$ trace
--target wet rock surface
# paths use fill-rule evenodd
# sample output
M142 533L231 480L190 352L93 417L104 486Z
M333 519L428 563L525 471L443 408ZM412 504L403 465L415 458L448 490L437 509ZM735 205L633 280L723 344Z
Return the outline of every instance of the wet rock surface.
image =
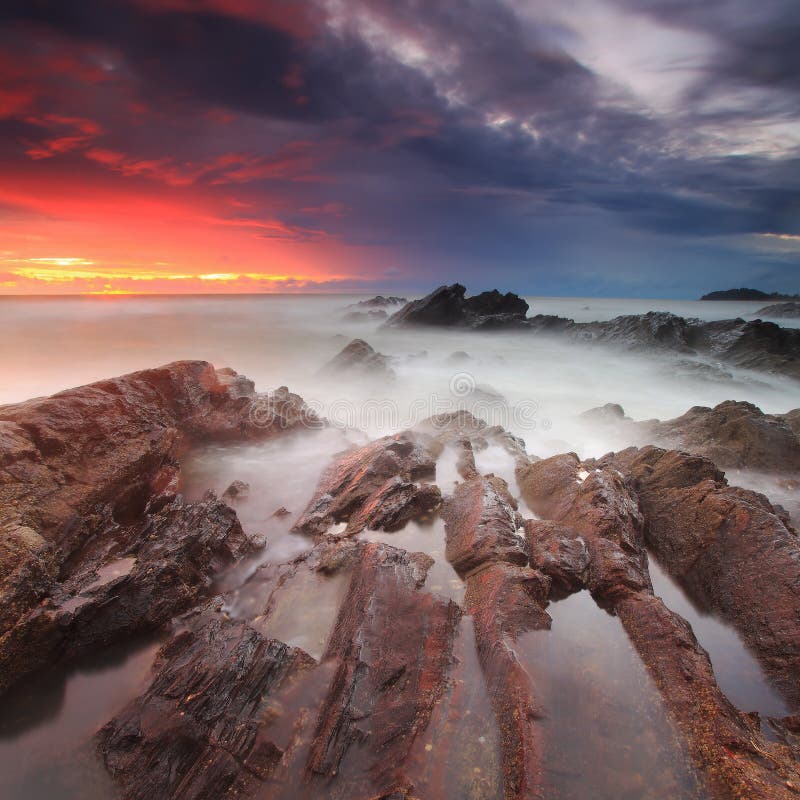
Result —
M213 497L196 504L184 504L176 495L181 450L191 442L260 440L319 420L285 386L269 395L257 395L251 382L229 369L217 370L205 361L180 362L62 392L51 397L0 407L0 607L0 692L32 670L134 631L156 627L203 597L214 574L252 549L233 512Z
M266 427L253 424L253 385L231 372L192 362L168 367L159 381L134 375L115 380L99 405L126 435L105 443L80 431L74 411L53 405L32 429L21 412L1 408L0 488L12 502L0 536L0 692L28 672L140 631L170 631L146 683L97 735L97 747L124 800L236 797L270 800L412 800L416 798L538 798L558 795L558 770L585 771L590 786L593 763L568 764L548 746L548 727L561 708L542 685L553 679L530 654L549 645L557 601L577 592L617 619L664 713L663 754L648 756L665 774L618 775L620 796L655 797L668 785L693 798L790 798L799 788L797 719L762 720L733 706L719 688L710 660L687 623L652 592L648 548L700 606L733 625L786 697L800 707L800 554L796 532L764 495L731 486L710 458L649 446L582 461L574 452L536 460L520 439L464 410L437 415L411 429L341 453L323 470L309 503L292 526L308 549L275 561L241 527L234 509L245 487L189 503L177 493L182 448L188 441L266 437L311 421L299 397L284 389L263 398ZM794 413L770 418L748 404L730 403L667 422L671 434L751 460L787 457ZM592 691L592 662L579 649L575 674L587 690L586 723L614 742L627 723L601 691ZM120 393L153 391L159 400L149 412L119 400ZM485 449L501 454L508 481L479 467ZM287 511L272 499L264 514L289 537ZM606 406L591 422L630 425L620 407ZM73 480L91 459L91 487ZM51 445L76 434L75 452ZM491 298L486 307L504 309L503 299ZM631 754L646 745L630 740Z
M647 521L645 532L647 542L667 570L703 608L712 609L736 628L743 639L751 648L775 683L796 703L800 698L797 690L800 673L800 546L796 532L762 494L729 486L712 462L682 453L651 447L623 451L602 461L617 464L630 475Z
M293 526L294 531L313 536L323 535L335 524L346 523L346 535L355 534L369 525L374 528L392 527L438 506L439 497L435 488L417 484L418 480L433 478L435 474L435 460L425 445L417 441L409 432L393 437L385 437L365 446L346 453L324 471L311 502Z

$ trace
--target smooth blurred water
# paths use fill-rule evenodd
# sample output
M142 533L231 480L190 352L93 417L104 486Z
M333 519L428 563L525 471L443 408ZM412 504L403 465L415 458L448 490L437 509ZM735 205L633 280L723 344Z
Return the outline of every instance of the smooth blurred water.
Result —
M634 419L674 417L693 405L712 405L727 399L751 400L767 412L781 413L799 404L796 381L724 367L730 376L704 377L673 355L621 353L613 349L587 347L558 338L514 332L478 333L450 330L382 330L380 323L345 321L344 316L357 297L336 295L302 296L256 296L0 298L0 402L12 402L179 359L206 359L218 366L230 366L254 380L259 391L286 385L338 422L363 429L371 436L396 431L432 413L452 408L454 383L460 375L505 397L510 411L493 404L489 421L503 424L525 439L531 451L541 456L573 449L583 456L596 456L619 444L601 430L577 423L575 417L586 408L618 401ZM618 300L581 298L528 298L532 313L560 314L584 321L656 309L709 319L741 315L750 318L760 303ZM348 374L320 378L317 370L354 337L361 337L391 358L398 379L389 381ZM449 358L456 351L467 351L469 359L455 363Z

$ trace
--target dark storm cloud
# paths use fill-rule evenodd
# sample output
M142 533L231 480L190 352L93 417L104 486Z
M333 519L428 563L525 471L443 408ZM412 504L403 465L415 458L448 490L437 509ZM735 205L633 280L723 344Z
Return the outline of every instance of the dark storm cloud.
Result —
M707 155L697 129L713 123L721 128L769 112L785 116L799 113L800 54L796 3L771 0L757 4L743 0L612 0L667 27L703 32L717 43L686 95L686 109L672 118L659 117L638 103L612 101L609 83L562 47L568 33L552 22L533 22L502 0L362 0L334 5L303 3L303 26L280 24L279 15L254 18L228 11L224 2L88 0L6 0L0 7L7 45L66 43L94 48L93 57L161 122L134 127L122 122L109 98L117 90L99 81L91 106L103 135L44 129L41 114L6 122L0 133L1 156L23 140L30 153L50 156L49 147L89 169L212 186L225 182L247 183L247 200L258 205L258 192L279 189L287 209L274 212L305 240L327 235L359 244L387 243L460 256L495 253L520 263L531 250L549 250L555 216L567 220L557 234L563 237L571 216L593 220L677 240L763 233L798 233L800 166L796 157ZM263 131L238 118L214 130L213 143L232 153L252 150L256 141L269 152L233 163L210 159L202 132L188 136L198 113L226 109L277 126ZM744 87L765 90L748 108L706 107L705 100ZM305 151L286 150L302 136Z

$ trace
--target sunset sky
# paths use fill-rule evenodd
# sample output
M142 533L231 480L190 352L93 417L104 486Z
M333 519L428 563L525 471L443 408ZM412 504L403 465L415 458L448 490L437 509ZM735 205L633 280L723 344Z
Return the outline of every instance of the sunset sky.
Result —
M143 0L4 0L0 5L0 294L157 292L422 291L457 279L475 290L493 287L533 294L693 297L708 290L745 285L769 290L800 291L800 10L794 0Z

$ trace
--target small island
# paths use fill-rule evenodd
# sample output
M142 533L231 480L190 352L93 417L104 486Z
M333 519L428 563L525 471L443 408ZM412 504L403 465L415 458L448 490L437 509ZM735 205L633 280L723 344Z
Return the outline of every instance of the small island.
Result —
M749 301L778 300L796 300L800 299L800 295L792 295L774 292L768 293L756 289L746 288L737 288L739 289L719 290L704 295L699 299L702 301L710 300L715 301Z

